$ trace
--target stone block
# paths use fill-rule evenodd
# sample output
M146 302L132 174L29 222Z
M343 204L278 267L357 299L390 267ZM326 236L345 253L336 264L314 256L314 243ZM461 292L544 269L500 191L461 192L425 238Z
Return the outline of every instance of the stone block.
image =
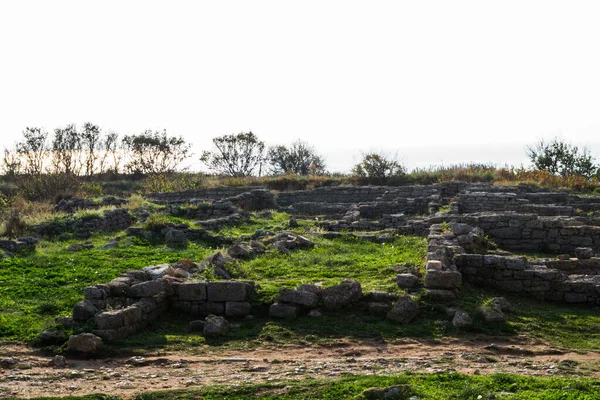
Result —
M241 318L246 316L250 314L252 308L250 303L246 302L225 302L225 315L228 317L232 317Z
M123 310L114 310L100 313L95 315L94 320L97 329L102 330L108 330L121 328L124 324L124 315Z
M139 298L146 297L152 297L165 292L165 285L163 281L159 279L159 280L148 281L136 284L127 289L127 293L129 297Z
M588 299L587 295L582 293L566 292L564 296L565 301L569 303L584 303L588 301Z
M425 295L428 300L434 302L452 302L458 300L455 292L451 290L437 289L425 289Z
M184 282L178 285L178 292L179 300L184 301L206 301L207 297L207 284L204 282Z
M84 322L94 317L98 310L93 304L90 300L85 300L76 304L73 309L73 320L77 322Z
M462 281L462 276L459 272L455 271L446 271L428 270L424 278L424 285L426 288L441 289L455 289L460 288Z
M410 322L419 314L419 306L410 296L406 295L399 298L394 304L391 310L386 314L386 318L398 323L406 324Z
M296 304L284 303L275 303L270 306L269 311L269 316L277 318L295 319L298 315L298 307Z
M311 308L316 308L319 302L319 298L317 294L311 292L299 290L295 290L284 288L280 290L277 300L281 302L293 303Z
M207 287L207 300L212 302L221 301L245 301L247 296L247 291L248 285L243 282L208 282Z
M362 297L362 289L360 283L356 281L345 281L340 284L325 288L322 292L322 298L324 307L329 310L336 310L349 307L359 302Z
M406 274L398 274L396 277L396 282L399 288L403 289L408 288L413 288L418 286L419 284L419 278L412 274L404 273Z
M519 280L502 280L496 282L496 286L500 289L513 292L521 292L523 288L522 286L522 282Z
M202 302L200 303L192 303L191 310L192 315L207 315L211 314L218 315L225 315L225 302Z
M385 317L387 314L392 308L392 304L388 302L369 302L368 305L368 312L371 314L379 316Z

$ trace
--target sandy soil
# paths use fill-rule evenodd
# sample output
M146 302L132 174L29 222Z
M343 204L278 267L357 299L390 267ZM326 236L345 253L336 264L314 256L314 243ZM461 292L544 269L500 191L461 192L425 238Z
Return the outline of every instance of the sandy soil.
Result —
M128 399L141 392L196 387L216 383L229 385L296 380L308 378L333 378L348 374L394 374L408 371L428 373L448 372L453 371L470 374L486 374L502 372L530 375L586 376L599 378L600 354L567 352L551 346L514 342L510 343L485 339L481 340L456 340L439 343L409 341L391 344L340 340L330 346L301 346L257 349L252 351L226 352L209 351L204 355L191 355L180 352L156 352L134 357L113 357L91 360L68 358L66 367L59 368L52 366L52 358L27 347L18 345L3 345L0 349L0 397L12 396L23 398L42 396L60 396L98 393L117 394Z

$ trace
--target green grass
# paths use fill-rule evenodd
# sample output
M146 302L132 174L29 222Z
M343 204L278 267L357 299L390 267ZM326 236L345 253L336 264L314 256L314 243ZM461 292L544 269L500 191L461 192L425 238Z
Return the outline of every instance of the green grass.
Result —
M150 246L134 238L132 246L112 249L96 248L79 252L65 250L69 243L40 242L35 253L0 260L0 341L12 340L27 341L34 338L47 327L51 325L55 317L62 315L70 315L73 305L83 298L83 290L86 286L109 281L128 270L188 258L199 260L215 250L193 244L186 250L175 250L162 246ZM97 245L105 244L108 240L109 236L99 236L92 241Z
M268 298L273 297L281 287L295 287L299 284L321 282L326 286L338 283L345 278L354 279L360 282L364 291L377 290L398 291L394 279L398 273L389 267L401 263L411 263L417 266L423 266L426 253L426 242L422 237L398 237L391 243L379 244L351 237L329 240L321 238L314 238L316 245L313 249L295 251L288 256L274 251L241 264L240 269L246 279L255 280L261 287L261 292Z
M170 391L143 393L135 396L134 400L226 399L235 400L265 399L280 400L320 399L327 400L354 399L364 399L363 391L374 388L385 388L396 385L409 385L408 396L414 396L419 399L452 400L484 400L499 399L522 400L563 400L580 399L585 400L600 399L600 381L593 379L519 376L510 374L496 374L485 376L471 376L455 373L431 374L407 374L387 376L347 376L336 379L306 379L299 381L228 386L224 385L216 386L212 385L199 388ZM69 397L64 399L77 400L107 400L112 398L99 396Z

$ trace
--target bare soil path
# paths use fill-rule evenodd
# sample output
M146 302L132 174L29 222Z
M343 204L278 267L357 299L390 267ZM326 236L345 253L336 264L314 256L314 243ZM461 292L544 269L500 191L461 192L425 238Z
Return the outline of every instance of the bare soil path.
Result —
M565 351L555 347L539 344L500 341L488 339L453 340L440 343L405 341L392 344L374 341L370 342L345 340L339 340L329 346L290 346L231 352L209 350L203 355L192 355L182 352L148 352L142 356L110 357L99 359L83 359L69 358L64 368L52 367L52 357L43 355L31 348L20 345L4 345L0 347L0 398L11 396L26 398L42 396L62 396L98 393L115 394L128 399L141 392L199 387L210 384L226 384L230 385L271 382L281 382L309 378L333 378L348 374L379 374L386 375L406 372L433 373L454 371L469 374L512 373L524 375L547 375L600 377L600 354Z

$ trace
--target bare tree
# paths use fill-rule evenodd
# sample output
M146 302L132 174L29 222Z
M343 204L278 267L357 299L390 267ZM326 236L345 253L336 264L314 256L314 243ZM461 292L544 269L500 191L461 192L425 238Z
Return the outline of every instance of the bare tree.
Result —
M191 156L190 149L192 144L187 144L182 137L168 136L165 130L161 131L156 131L146 130L144 133L136 135L126 135L122 141L128 160L125 168L132 173L140 173L144 174L173 172L184 161Z
M96 162L99 156L98 152L101 144L101 131L98 125L93 124L90 122L86 122L80 134L81 145L84 152L85 176L92 176L94 173Z
M120 167L123 157L117 132L109 132L101 141L100 145L101 151L101 155L99 163L100 173L108 172L119 173ZM111 167L107 166L111 165Z
M47 141L48 133L43 128L35 127L28 127L22 132L24 139L16 144L15 146L17 154L24 160L24 173L32 175L40 175L43 171L44 162L48 155L48 148Z
M52 163L55 173L64 173L68 175L79 175L81 168L80 156L81 148L81 137L74 124L70 124L62 128L56 128L54 131L54 137L52 143Z
M21 171L23 165L21 159L15 151L10 151L5 148L3 158L3 170L6 176L14 176L18 175Z
M237 134L225 135L213 138L214 151L204 151L200 159L208 168L217 173L237 177L250 176L256 168L261 166L265 158L265 144L256 137L252 132L242 133Z

